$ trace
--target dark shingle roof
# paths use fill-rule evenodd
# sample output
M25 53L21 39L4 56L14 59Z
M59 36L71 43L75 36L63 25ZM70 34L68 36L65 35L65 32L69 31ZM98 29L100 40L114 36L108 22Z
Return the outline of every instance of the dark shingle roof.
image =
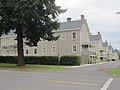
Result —
M73 29L74 28L82 28L82 27L84 20L75 20L77 21L72 21L62 22L61 21L60 26L58 30Z
M73 21L61 22L60 24L60 28L59 26L58 31L63 30L64 30L67 29L65 30L69 29L67 30L77 28L82 28L83 23L85 19L83 20L79 20ZM9 35L15 35L14 31L10 31L10 33L8 33L7 37ZM6 36L5 34L2 36Z
M89 37L91 42L92 41L100 41L98 40L102 39L101 35L91 35Z

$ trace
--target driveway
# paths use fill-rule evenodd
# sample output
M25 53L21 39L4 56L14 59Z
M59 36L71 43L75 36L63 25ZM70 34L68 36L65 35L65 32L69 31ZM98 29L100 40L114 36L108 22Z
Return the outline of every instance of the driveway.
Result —
M119 90L120 88L120 76L112 75L108 73L104 72L109 68L111 68L118 67L120 64L120 62L111 62L107 63L88 66L81 67L69 69L68 70L56 71L51 71L35 73L27 72L23 72L7 71L1 70L0 73L0 90Z

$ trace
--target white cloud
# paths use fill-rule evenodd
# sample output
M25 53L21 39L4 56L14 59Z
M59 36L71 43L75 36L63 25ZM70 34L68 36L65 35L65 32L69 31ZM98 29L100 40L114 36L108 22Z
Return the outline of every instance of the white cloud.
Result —
M120 42L119 44L120 40L120 15L116 15L116 12L119 11L120 11L120 0L56 0L56 4L62 7L63 8L64 8L69 10L65 13L60 15L60 21L66 21L67 16L72 18L72 20L76 20L80 19L80 15L83 14L84 14L88 22L89 28L90 26L90 31L94 34L98 32L96 31L100 31L102 35L104 40L109 39L110 43L116 48L120 49Z

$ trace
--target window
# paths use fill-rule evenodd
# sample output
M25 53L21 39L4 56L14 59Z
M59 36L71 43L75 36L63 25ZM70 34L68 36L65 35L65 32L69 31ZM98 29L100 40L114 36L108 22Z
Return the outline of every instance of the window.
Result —
M77 37L77 32L72 32L72 39L76 39Z
M56 52L56 47L54 45L52 48L52 54L55 54Z
M46 48L44 46L42 49L42 53L45 54L46 54Z
M13 40L15 39L10 39L10 44L13 44Z
M61 33L61 40L66 40L66 32L62 32L64 33Z
M26 54L28 54L28 49L26 49Z
M34 49L34 54L37 54L37 49Z
M77 47L78 46L74 45L72 47L72 52L75 53L77 52Z
M6 41L7 40L3 39L3 45L6 45Z

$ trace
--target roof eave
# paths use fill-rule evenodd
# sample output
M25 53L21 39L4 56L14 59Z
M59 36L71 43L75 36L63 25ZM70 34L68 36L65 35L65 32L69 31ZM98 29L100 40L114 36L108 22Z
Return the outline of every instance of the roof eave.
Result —
M80 30L83 28L73 28L71 29L59 29L56 31L54 32L60 32L69 31Z

